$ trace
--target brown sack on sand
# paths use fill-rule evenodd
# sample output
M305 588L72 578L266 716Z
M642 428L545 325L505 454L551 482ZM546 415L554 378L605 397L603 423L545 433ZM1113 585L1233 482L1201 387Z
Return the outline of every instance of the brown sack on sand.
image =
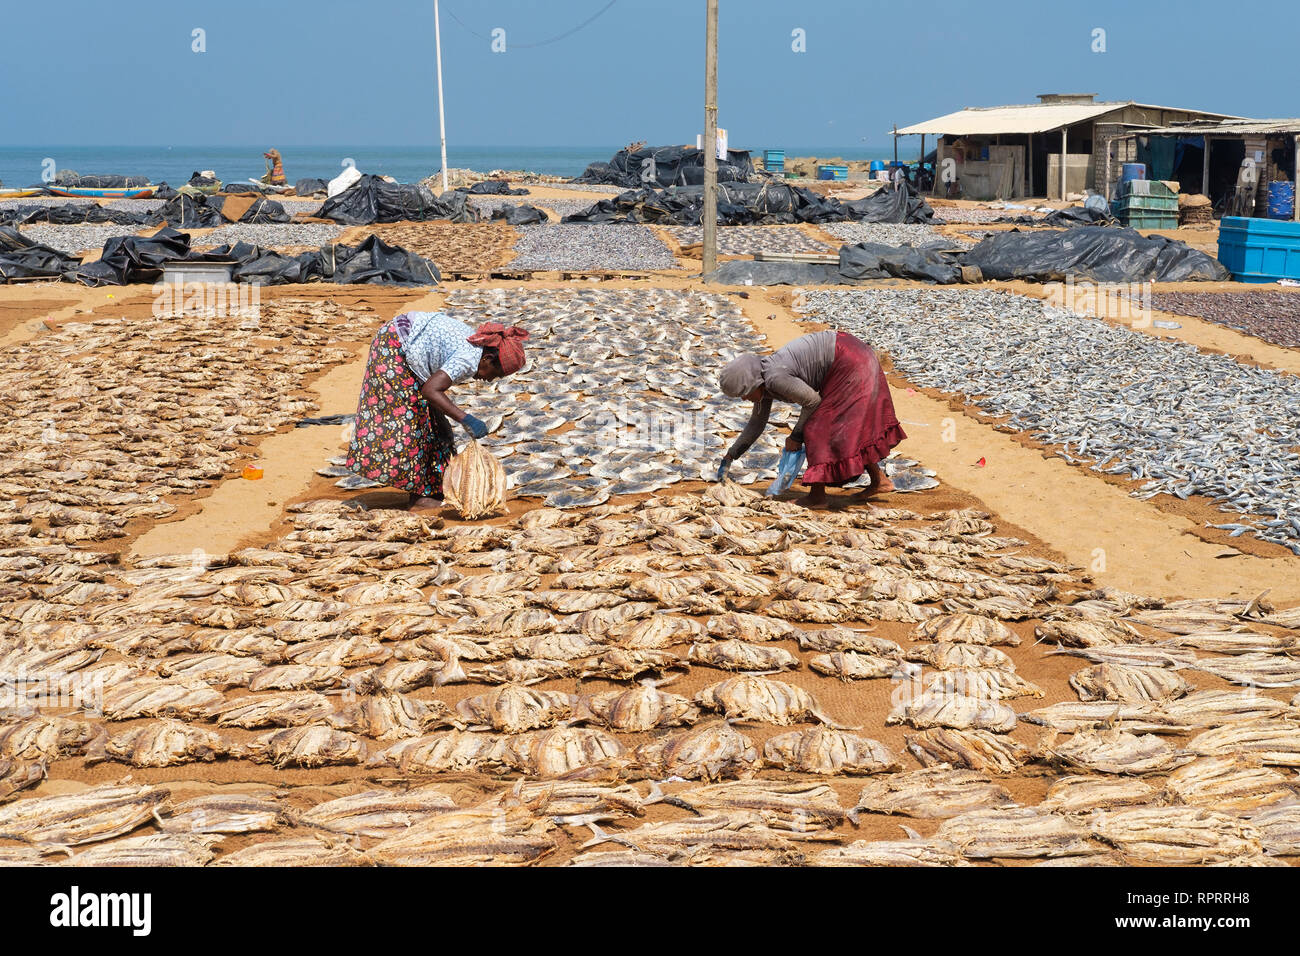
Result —
M471 520L506 513L505 501L507 481L504 469L498 460L475 441L471 440L465 449L450 460L443 477L444 498L464 519Z

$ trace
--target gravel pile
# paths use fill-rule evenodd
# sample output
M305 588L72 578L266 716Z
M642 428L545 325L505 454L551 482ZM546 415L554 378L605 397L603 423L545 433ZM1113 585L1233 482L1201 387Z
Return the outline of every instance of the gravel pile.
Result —
M34 197L0 199L0 208L24 206L90 206L95 204L92 200L70 197L44 196L32 196ZM120 199L103 204L106 208L110 208L141 213L151 211L165 204L161 199Z
M585 211L591 207L595 200L543 199L530 196L470 196L470 204L485 217L490 216L493 211L502 206L508 204L517 206L526 204L552 211L558 219L571 214Z
M1239 363L1228 356L1204 353L1182 341L1156 338L1050 306L1036 299L987 291L917 290L808 292L803 309L834 327L853 332L891 357L895 369L913 383L964 396L968 404L993 417L1009 416L999 429L1018 430L1043 443L1061 447L1057 454L1076 464L1141 482L1133 497L1202 495L1216 501L1222 510L1242 513L1241 520L1214 526L1256 536L1300 553L1300 492L1300 378Z
M664 243L643 225L618 225L550 224L521 227L522 236L516 246L517 257L509 264L513 269L543 271L551 270L630 271L662 270L676 268L676 259Z
M626 191L621 187L604 184L570 183L547 183L547 188L552 188L579 191L592 192L615 193Z
M718 239L718 253L726 255L753 255L759 253L813 253L834 251L833 247L808 235L796 225L743 225L739 226L720 226L717 231ZM663 230L674 237L683 247L703 242L703 227L687 226L664 226Z
M194 245L215 246L243 241L269 248L296 246L317 247L324 244L335 242L345 229L341 225L308 223L260 224L231 223L215 229L210 234L194 237Z
M1154 309L1200 318L1240 331L1276 345L1300 349L1300 295L1273 291L1234 293L1158 293L1153 295L1151 304Z
M1033 213L1028 210L1012 210L940 206L935 208L935 220L945 223L970 223L974 224L989 223L1022 215L1030 215L1038 219L1042 214Z
M823 230L847 243L873 242L896 246L907 244L918 248L923 246L970 247L973 243L954 238L941 236L933 226L922 224L904 224L849 222L823 224Z
M22 234L33 241L63 252L72 253L101 250L105 242L112 237L134 235L141 227L129 225L99 224L89 225L31 225L19 227Z

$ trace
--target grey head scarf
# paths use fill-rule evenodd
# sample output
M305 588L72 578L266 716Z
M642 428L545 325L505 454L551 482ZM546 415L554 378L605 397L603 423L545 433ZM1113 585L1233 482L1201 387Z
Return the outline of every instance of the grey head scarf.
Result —
M719 376L720 389L724 394L734 398L741 398L763 383L763 356L750 353L736 357L723 368Z

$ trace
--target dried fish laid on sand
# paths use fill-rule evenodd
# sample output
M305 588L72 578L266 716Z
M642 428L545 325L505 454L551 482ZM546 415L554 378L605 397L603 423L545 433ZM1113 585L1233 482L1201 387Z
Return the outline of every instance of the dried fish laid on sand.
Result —
M991 291L923 290L816 291L805 295L803 309L817 320L858 335L890 355L895 370L916 385L960 395L979 412L1002 419L999 427L1058 448L1065 460L1138 482L1134 496L1203 496L1242 516L1233 523L1261 539L1300 552L1300 527L1291 518L1300 510L1300 423L1291 411L1300 403L1300 384L1294 377L1203 351L1183 341L1154 337L1021 296Z
M443 488L446 501L465 520L474 520L503 513L506 509L506 473L500 462L476 441L472 440L448 462L443 477Z
M656 777L677 776L689 779L718 780L729 777L750 778L760 765L760 756L751 739L734 729L729 722L720 722L665 736L640 746L634 753L638 764Z
M764 743L763 760L767 765L789 771L833 776L884 773L900 769L901 765L896 755L876 740L825 727L816 727L801 731L794 731L773 736Z
M1278 803L1295 801L1300 789L1282 773L1263 766L1259 759L1232 755L1221 757L1201 757L1171 773L1165 783L1165 791L1172 802L1209 807L1226 812L1240 813Z
M1095 810L1148 804L1156 801L1160 793L1157 788L1141 780L1121 777L1081 775L1063 777L1052 784L1039 806L1043 809L1063 813L1087 813Z
M936 727L905 736L907 750L926 768L945 765L984 772L1005 774L1015 771L1031 758L1031 749L1013 738L986 730L965 730Z
M1183 696L1193 689L1192 685L1178 673L1163 668L1149 667L1135 667L1114 663L1102 663L1074 673L1068 681L1082 701L1163 701Z
M1069 765L1091 771L1116 774L1140 774L1170 771L1194 758L1192 753L1174 748L1153 735L1138 736L1121 730L1080 730L1070 737L1049 747L1051 755Z
M808 865L833 867L854 866L879 867L927 867L972 866L962 855L956 844L947 841L918 839L889 841L856 841L845 846L828 848L808 859Z
M868 782L861 791L854 809L858 813L865 812L927 818L951 817L977 809L1001 809L1019 806L1008 791L981 772L937 767L880 777Z
M846 815L834 790L824 784L786 783L768 781L742 780L709 785L675 792L664 799L668 804L684 808L702 816L715 812L750 810L758 814L768 826L801 832L834 828L845 821Z
M1130 809L1097 812L1089 821L1092 834L1134 860L1169 865L1206 863L1261 852L1260 835L1256 829L1238 817L1199 807L1141 807Z
M441 787L425 786L406 790L369 790L320 803L300 815L299 824L331 832L359 836L381 838L407 830L433 815L456 810L458 806Z
M920 729L943 727L961 730L972 729L1008 733L1016 726L1016 713L1008 707L995 701L970 697L959 694L925 692L895 706L886 719L887 724L905 724Z
M838 729L846 729L823 712L811 694L802 688L785 682L751 675L742 675L707 686L696 695L695 702L705 709L720 712L729 720L750 721L784 725L813 720Z
M1066 816L1045 811L1038 808L1012 808L988 810L975 810L944 820L934 835L934 839L952 842L965 857L976 859L1005 858L1022 859L1044 857L1052 858L1096 854L1104 851L1104 847L1091 839L1087 827Z
M72 846L113 839L154 820L156 813L164 812L169 806L169 791L162 787L122 785L107 785L69 794L32 797L0 806L0 837L35 843L52 843Z

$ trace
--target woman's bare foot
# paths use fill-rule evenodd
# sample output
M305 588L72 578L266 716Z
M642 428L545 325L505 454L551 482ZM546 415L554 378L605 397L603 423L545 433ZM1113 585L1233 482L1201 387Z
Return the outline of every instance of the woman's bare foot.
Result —
M441 510L444 506L444 502L442 499L429 497L417 497L413 496L408 508L411 511L426 511Z
M816 510L826 510L829 506L829 502L823 485L815 484L811 486L809 494L799 501L805 507Z

